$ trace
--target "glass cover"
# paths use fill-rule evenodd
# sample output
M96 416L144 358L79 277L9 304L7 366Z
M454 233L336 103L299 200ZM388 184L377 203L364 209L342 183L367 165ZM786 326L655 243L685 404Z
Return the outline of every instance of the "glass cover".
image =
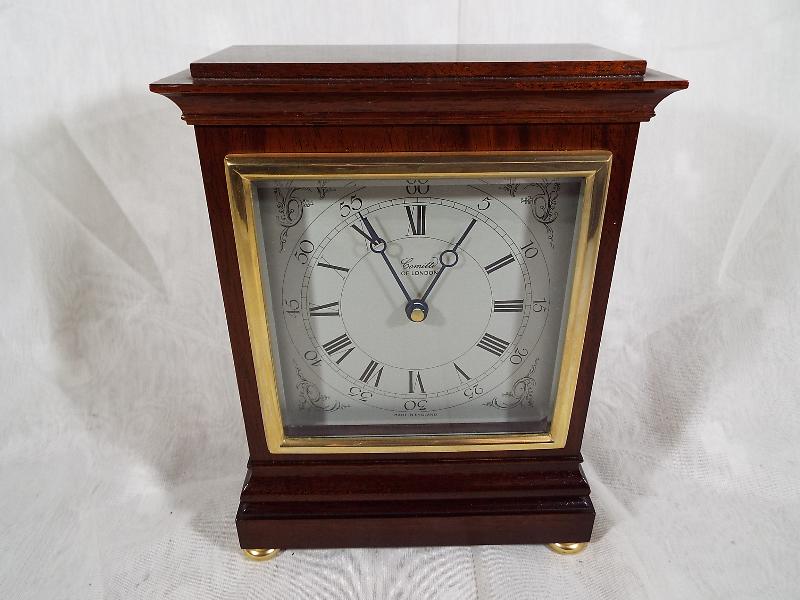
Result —
M553 418L573 261L583 201L584 176L495 178L479 176L408 179L266 179L251 183L265 305L267 310L276 383L285 435L292 437L325 436L394 436L548 432Z

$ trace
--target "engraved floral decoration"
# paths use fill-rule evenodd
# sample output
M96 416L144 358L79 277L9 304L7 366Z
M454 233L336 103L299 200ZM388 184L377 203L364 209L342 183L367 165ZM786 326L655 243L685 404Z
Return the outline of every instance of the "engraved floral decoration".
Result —
M290 184L285 187L273 187L278 222L283 228L280 235L280 252L284 249L289 229L302 221L304 209L313 205L314 201L310 196L316 195L323 200L332 188L328 187L325 180L320 180L315 187L295 187Z
M305 378L300 368L295 365L295 369L298 377L296 387L298 391L300 400L299 407L300 410L312 409L331 412L347 408L350 406L337 400L331 400L328 396L321 394L318 387L312 382Z
M560 187L560 183L544 179L541 181L529 184L526 189L533 192L523 198L521 202L531 205L534 218L539 222L544 225L547 231L551 247L555 248L554 237L554 233L551 224L558 218L557 206Z
M515 197L517 192L520 187L520 184L511 179L508 184L501 186L501 189L508 193L511 197Z
M324 199L329 191L330 191L334 188L327 187L327 181L323 180L319 180L317 183L316 192L318 195L320 200Z
M310 191L309 188L293 187L277 187L273 188L277 213L277 219L279 223L283 228L280 235L280 250L283 251L288 233L290 228L301 222L304 208L313 205L313 200L308 199L306 195Z
M513 385L510 392L504 392L500 398L495 397L491 401L484 403L484 405L503 410L513 409L519 407L528 408L532 408L535 403L534 394L536 382L533 376L539 362L539 358L536 358L531 368L526 375L516 380Z

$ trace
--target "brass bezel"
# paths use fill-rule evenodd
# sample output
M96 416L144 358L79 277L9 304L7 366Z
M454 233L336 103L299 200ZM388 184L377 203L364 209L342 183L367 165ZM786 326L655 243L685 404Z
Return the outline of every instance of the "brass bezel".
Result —
M232 220L260 404L268 448L271 453L399 453L528 450L562 448L566 445L584 341L604 214L612 157L608 151L553 152L313 154L234 154L226 156L225 164ZM253 182L261 180L300 179L411 179L421 175L427 178L580 176L584 178L583 204L575 250L571 293L551 429L548 433L396 436L322 437L287 437L284 432L270 340L269 323L263 292L260 260L254 213Z

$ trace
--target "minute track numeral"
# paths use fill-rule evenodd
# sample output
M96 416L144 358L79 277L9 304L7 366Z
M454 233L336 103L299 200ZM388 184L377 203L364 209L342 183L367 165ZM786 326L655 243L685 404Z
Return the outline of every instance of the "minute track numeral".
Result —
M494 301L494 312L522 312L524 305L524 300L503 300L501 301Z
M480 341L478 342L477 347L485 350L497 356L501 356L509 346L509 342L506 341L491 334L486 333Z
M378 387L383 370L383 366L379 363L371 359L369 363L359 379L366 384L370 384L371 379L375 374L375 381L373 385L376 387ZM378 368L380 364L380 370Z
M347 334L343 334L322 345L322 347L328 355L332 356L340 351L345 350L344 354L335 362L339 364L353 351L354 347Z
M516 261L512 253L505 256L484 267L487 274L489 274L506 266Z
M415 393L417 384L421 393L426 393L422 382L421 375L419 371L412 371L408 371L409 381L409 393Z
M326 304L317 306L309 307L309 312L310 316L339 316L340 314L338 309L339 303L337 302L333 302ZM324 310L329 308L334 310Z
M426 210L426 205L414 205L405 207L410 226L411 235L420 236L425 235L426 219L425 220Z

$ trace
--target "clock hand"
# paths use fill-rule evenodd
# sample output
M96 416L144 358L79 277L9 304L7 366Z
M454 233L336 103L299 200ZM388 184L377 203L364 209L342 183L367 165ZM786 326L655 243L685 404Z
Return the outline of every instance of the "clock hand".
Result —
M372 243L373 239L370 235L366 233L361 229L357 226L353 224L353 225L350 226L357 232L364 237L371 243Z
M362 230L355 225L351 225L356 231L370 241L370 250L381 255L389 270L406 298L407 302L411 302L411 298L400 278L391 263L386 253L387 243L377 233L367 218L359 213L362 222L370 235L365 234Z
M441 266L421 298L420 301L424 303L436 283L447 268L453 266L457 263L459 258L456 251L467 236L477 221L474 218L461 236L451 249L443 251L439 257Z

